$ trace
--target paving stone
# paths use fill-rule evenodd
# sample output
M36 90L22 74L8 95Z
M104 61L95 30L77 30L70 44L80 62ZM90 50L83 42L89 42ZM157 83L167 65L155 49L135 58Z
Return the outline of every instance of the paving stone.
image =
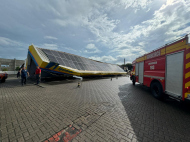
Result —
M29 81L27 86L21 87L18 79L9 77L4 84L0 83L0 110L1 114L0 119L0 141L26 141L30 142L37 141L43 141L51 137L60 131L66 128L71 124L77 129L81 128L82 132L72 140L73 142L90 141L130 141L134 142L153 141L172 141L177 142L190 141L189 135L190 127L190 108L179 105L178 102L169 99L164 102L157 100L153 98L149 89L137 83L134 87L128 77L119 77L117 80L103 79L85 80L80 88L76 88L77 83L73 81L62 81L42 83L42 85L46 87L42 88L34 85Z

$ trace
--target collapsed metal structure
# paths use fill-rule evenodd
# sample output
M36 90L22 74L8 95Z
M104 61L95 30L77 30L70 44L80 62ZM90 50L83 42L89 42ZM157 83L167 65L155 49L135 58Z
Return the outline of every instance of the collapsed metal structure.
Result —
M59 51L52 50L35 47L34 45L30 45L28 50L28 54L26 62L26 66L31 76L35 73L36 66L40 67L42 71L42 77L64 76L83 76L81 77L90 76L107 76L124 75L127 73L121 68L118 65L105 63L86 58L71 54Z

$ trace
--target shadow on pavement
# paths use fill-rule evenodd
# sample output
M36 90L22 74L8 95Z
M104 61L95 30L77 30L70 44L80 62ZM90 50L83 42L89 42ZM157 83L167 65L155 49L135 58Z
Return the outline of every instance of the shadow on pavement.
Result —
M15 78L16 77L12 77L7 79L6 80L4 83L0 83L0 88L12 88L19 87L23 87L21 84L21 79ZM28 79L26 81L26 86L34 85L34 82Z
M42 83L49 85L57 85L61 84L74 83L83 82L92 81L100 80L107 79L111 79L111 77L90 77L92 78L88 77L89 78L86 77L85 79L84 77L82 81L80 79L72 78L63 78L59 79L59 78L54 79L42 80L41 84ZM112 77L112 79L116 79L118 77ZM122 77L123 76L119 76L118 78Z
M81 82L81 80L74 78L57 78L53 79L50 79L42 80L39 86L44 87L51 85L58 85L72 83L76 83L76 87L78 82ZM21 79L19 78L13 77L9 77L10 78L6 79L6 82L4 83L0 83L0 88L8 88L23 87L21 84ZM95 78L90 77L92 78L83 78L82 82L94 81L102 79L111 79L111 77L93 77ZM28 78L26 82L26 86L34 85L36 82L36 80L34 79ZM112 77L114 79L116 79L116 77ZM118 78L120 78L119 76Z
M138 140L141 141L160 141L165 142L169 141L176 142L183 141L185 142L190 141L189 133L190 131L190 104L182 105L177 101L170 99L164 101L160 101L154 98L151 94L150 89L139 84L138 83L135 87L131 84L126 84L124 85L119 87L120 92L118 94L123 105L132 127Z

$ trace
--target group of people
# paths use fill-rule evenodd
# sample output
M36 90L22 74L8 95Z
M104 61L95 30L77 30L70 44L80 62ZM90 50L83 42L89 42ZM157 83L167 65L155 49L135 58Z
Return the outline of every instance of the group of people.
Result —
M18 75L19 73L21 77L21 82L22 86L27 83L26 82L27 77L31 76L29 74L29 72L24 68L26 67L22 67L18 74L17 75L17 79L18 77ZM40 82L41 72L41 68L40 70L39 66L37 66L35 73L37 84L36 82L37 86Z

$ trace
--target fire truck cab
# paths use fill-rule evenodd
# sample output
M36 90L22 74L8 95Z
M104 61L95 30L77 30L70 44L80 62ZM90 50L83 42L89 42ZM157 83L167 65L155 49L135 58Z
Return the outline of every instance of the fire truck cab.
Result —
M132 81L134 86L136 82L137 82L151 88L151 91L154 97L158 99L163 99L166 94L172 97L176 98L180 100L190 99L190 45L188 42L188 37L187 35L184 37L179 39L153 51L142 56L138 58L132 63L133 67L133 70L131 71L130 78Z

